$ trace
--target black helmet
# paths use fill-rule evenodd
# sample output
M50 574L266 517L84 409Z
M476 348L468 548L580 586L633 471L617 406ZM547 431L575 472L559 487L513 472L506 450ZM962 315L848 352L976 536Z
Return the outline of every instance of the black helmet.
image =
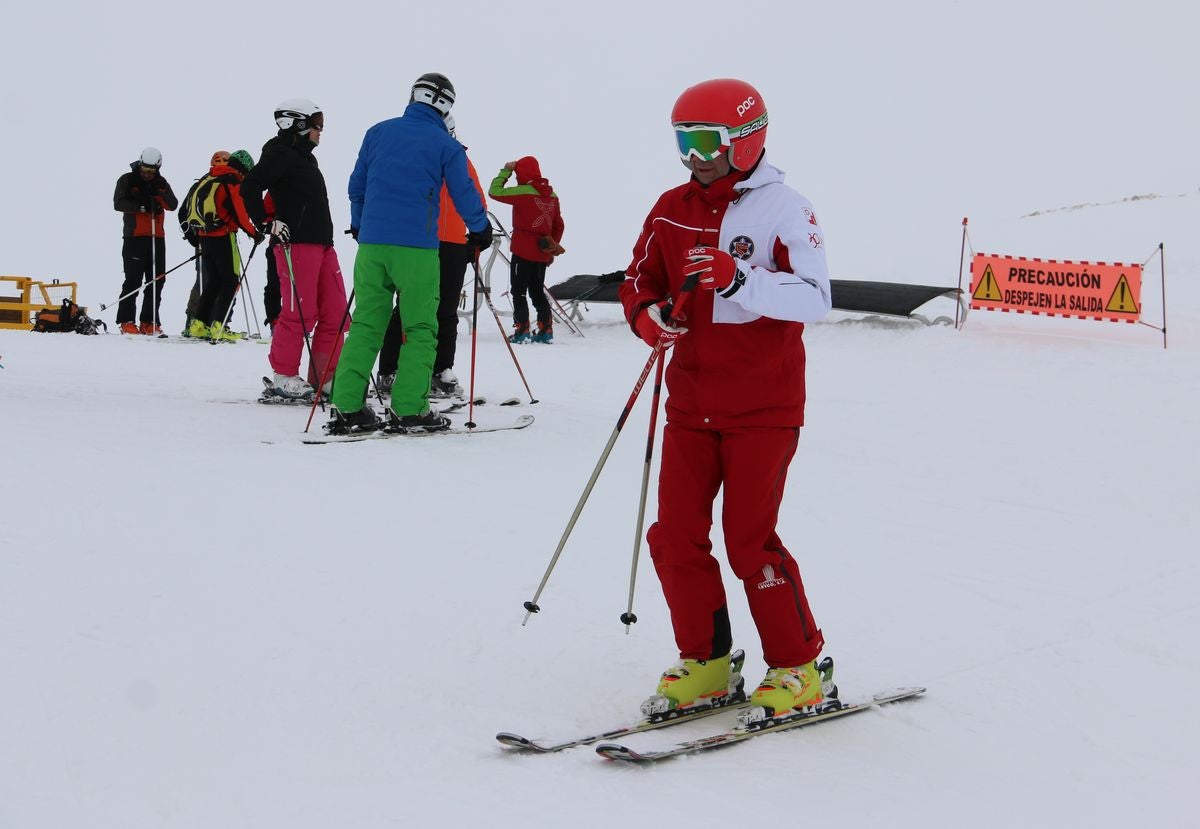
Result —
M427 73L420 76L415 82L411 90L410 103L415 101L425 103L433 107L444 116L450 112L455 100L455 89L447 77L439 73Z

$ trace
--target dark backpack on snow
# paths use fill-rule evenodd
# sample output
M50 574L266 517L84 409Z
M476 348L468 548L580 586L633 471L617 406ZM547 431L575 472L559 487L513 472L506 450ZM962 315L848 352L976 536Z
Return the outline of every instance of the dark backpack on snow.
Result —
M103 326L107 332L107 326L103 321L93 320L75 303L69 298L64 298L60 307L52 309L44 309L35 313L33 331L42 333L53 332L74 332L87 335L94 335L99 333L99 327Z

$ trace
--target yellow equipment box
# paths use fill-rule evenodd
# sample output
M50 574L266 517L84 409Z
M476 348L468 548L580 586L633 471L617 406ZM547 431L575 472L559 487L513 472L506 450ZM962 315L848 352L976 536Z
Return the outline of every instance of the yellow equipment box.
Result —
M32 317L38 311L60 307L63 299L68 297L76 303L77 282L61 282L55 279L48 283L27 277L0 275L0 329L30 330L32 326ZM15 290L16 294L8 293Z

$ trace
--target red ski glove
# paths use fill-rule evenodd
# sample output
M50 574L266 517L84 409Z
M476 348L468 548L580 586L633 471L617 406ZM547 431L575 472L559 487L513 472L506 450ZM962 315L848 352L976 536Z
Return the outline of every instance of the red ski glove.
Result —
M701 246L688 249L683 268L684 278L695 275L698 279L697 287L709 290L722 291L729 287L739 272L732 256L720 249L706 246Z
M689 329L675 325L673 321L668 321L663 318L663 310L668 302L664 301L646 307L636 316L634 325L636 332L649 346L654 347L662 339L664 349L671 347L678 338Z

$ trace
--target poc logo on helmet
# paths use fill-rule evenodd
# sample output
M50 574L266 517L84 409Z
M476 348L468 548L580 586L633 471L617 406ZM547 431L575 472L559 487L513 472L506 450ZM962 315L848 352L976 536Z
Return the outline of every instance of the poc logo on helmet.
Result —
M739 117L744 115L752 107L757 103L756 99L752 96L744 100L737 108L737 114Z

